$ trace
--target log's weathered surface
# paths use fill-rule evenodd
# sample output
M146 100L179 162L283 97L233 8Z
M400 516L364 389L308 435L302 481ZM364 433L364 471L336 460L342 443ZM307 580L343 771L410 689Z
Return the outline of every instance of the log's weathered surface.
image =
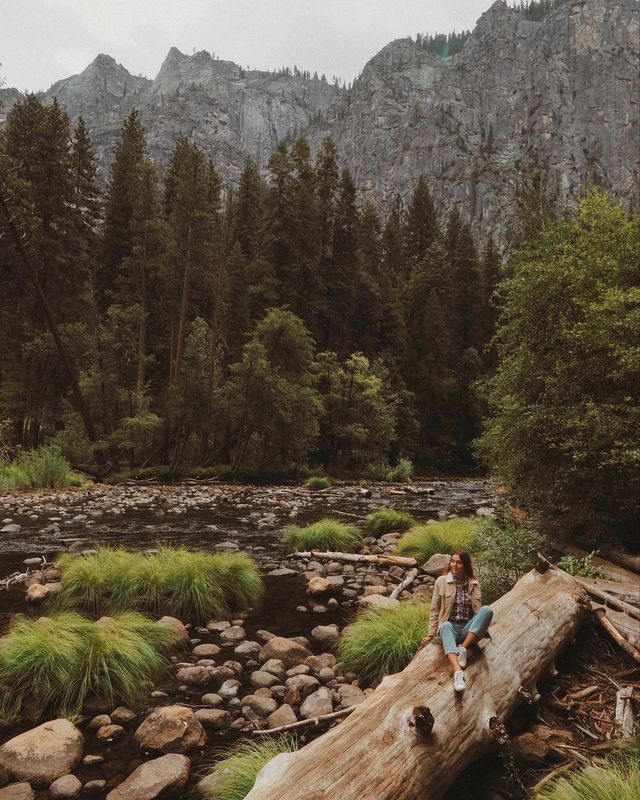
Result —
M323 560L342 561L354 563L390 564L407 568L417 566L416 558L390 555L381 555L359 554L336 552L310 551L300 551L289 554L289 558L304 558L318 560Z
M490 631L492 639L481 642L481 653L472 653L466 672L468 689L461 695L454 692L449 668L440 645L432 644L419 652L403 672L385 678L373 694L356 708L347 720L295 753L279 755L262 770L247 800L389 800L435 800L443 795L459 771L505 740L503 723L527 693L537 696L536 683L560 651L570 643L590 606L583 589L569 576L560 570L549 570L542 575L534 570L522 578L514 588L494 604L494 619Z

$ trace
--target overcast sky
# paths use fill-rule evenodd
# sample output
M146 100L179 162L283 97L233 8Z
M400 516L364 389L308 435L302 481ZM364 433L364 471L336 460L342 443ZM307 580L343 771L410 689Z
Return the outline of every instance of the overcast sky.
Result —
M491 0L293 0L0 0L0 76L8 87L34 91L47 88L57 80L82 71L100 52L111 55L132 73L155 77L171 45L188 54L203 49L244 66L269 69L287 65L352 80L371 56L392 39L410 35L472 28L479 15L491 5Z

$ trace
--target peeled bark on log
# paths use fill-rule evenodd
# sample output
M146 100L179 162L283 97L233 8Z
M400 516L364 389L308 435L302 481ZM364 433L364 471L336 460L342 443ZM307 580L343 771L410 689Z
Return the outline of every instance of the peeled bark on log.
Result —
M368 555L337 552L307 551L289 553L290 558L303 558L321 560L329 560L342 561L355 563L389 564L404 567L415 567L417 564L416 558L387 555Z
M454 693L450 669L440 645L433 644L419 651L404 671L384 679L374 693L356 708L347 720L295 753L278 755L262 770L246 800L369 800L438 800L462 769L503 742L505 733L502 723L522 701L521 686L535 697L537 679L571 641L589 608L588 598L572 577L561 571L549 570L543 574L534 570L520 580L513 589L493 604L494 614L490 640L480 642L481 653L472 652L467 670L467 690L461 695ZM433 727L429 730L429 714L434 718Z

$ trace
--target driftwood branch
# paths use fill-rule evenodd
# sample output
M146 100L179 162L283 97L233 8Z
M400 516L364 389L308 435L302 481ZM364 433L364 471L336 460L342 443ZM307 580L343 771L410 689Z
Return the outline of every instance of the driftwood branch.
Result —
M409 587L414 581L418 574L419 570L415 568L410 571L404 579L393 591L390 596L393 599L397 599L403 591Z
M252 731L252 735L271 735L302 728L320 725L342 718L348 715L354 710L355 706L345 708L327 715L304 720L270 729L256 729Z
M635 726L635 722L632 705L633 687L622 687L616 694L616 704L614 724L619 735L623 737L629 737L633 735Z
M587 612L584 592L567 573L550 569L542 574L534 570L520 580L513 589L493 604L494 615L490 638L472 651L466 671L467 689L462 693L454 692L450 668L440 645L432 644L418 651L411 663L400 673L386 677L369 697L355 708L347 719L295 753L281 754L271 761L260 773L246 800L361 800L439 800L462 769L506 741L502 725L523 699L518 689L523 686L533 695L538 679L560 651L569 645ZM428 708L434 722L429 736L420 734L414 709ZM426 712L418 711L418 717L427 719Z
M388 564L405 567L414 567L418 564L415 558L386 555L378 555L358 554L335 552L308 551L290 553L287 557L294 558L343 561L353 563Z
M594 616L600 625L615 643L635 661L640 664L640 652L628 641L622 635L606 616L606 612L604 608L596 608L593 613Z
M640 620L640 609L637 608L612 595L607 592L600 589L592 581L578 577L574 577L575 581L587 591L591 595L602 601L605 605L609 605L639 620Z

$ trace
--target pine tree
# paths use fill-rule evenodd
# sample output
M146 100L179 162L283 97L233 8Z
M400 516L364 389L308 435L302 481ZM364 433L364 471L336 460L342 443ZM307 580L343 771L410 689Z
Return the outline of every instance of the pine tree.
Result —
M330 275L328 285L328 328L326 336L329 349L341 355L345 355L353 351L355 331L354 317L355 311L354 305L358 288L359 279L357 250L358 246L358 214L356 204L356 189L350 171L344 168L341 175L336 206L333 244Z
M251 262L258 256L260 244L259 239L262 211L262 189L260 177L257 166L253 160L246 158L240 179L234 206L234 222L231 235L231 246L237 242L246 262Z
M423 174L418 180L411 199L404 222L404 245L407 265L409 269L424 258L429 248L439 234L439 223L435 207L428 186L426 179Z

